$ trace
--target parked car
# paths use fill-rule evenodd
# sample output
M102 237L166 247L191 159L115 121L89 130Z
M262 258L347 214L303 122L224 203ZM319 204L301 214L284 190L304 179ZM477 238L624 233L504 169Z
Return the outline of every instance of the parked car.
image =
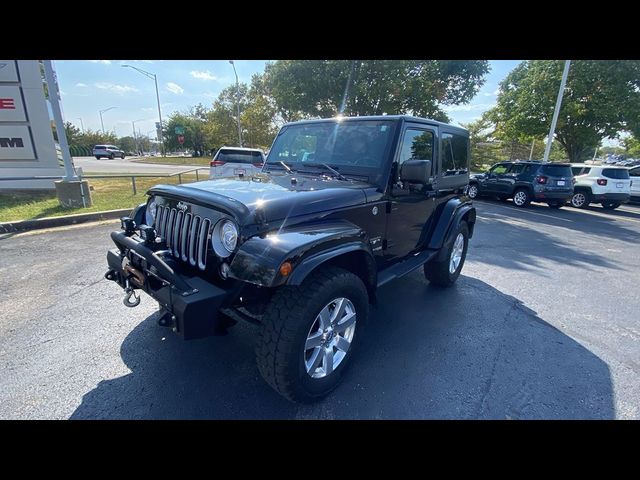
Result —
M469 133L461 128L422 118L392 115L303 121L284 125L275 140L262 172L252 176L221 178L181 185L160 185L148 190L149 199L122 220L122 230L110 233L116 247L108 252L106 277L125 289L124 304L132 307L140 303L135 291L143 290L160 304L159 322L187 339L203 337L240 319L259 325L256 353L259 370L270 387L292 401L314 401L337 387L362 337L362 330L378 287L422 267L426 280L444 288L453 285L461 273L476 220L476 210L465 193L469 178Z
M636 202L640 202L640 166L629 169L630 182L630 201Z
M629 168L606 165L591 165L574 163L571 167L575 179L574 192L570 202L573 207L580 208L586 208L592 203L600 203L603 208L612 210L629 201L631 184Z
M125 152L117 147L112 145L96 145L93 149L92 154L97 159L103 158L107 158L112 159L116 157L125 158Z
M573 196L573 183L572 174L569 164L534 161L509 161L498 163L484 173L471 176L468 191L469 198L475 198L479 196L492 196L504 200L512 197L514 205L521 207L525 207L532 201L546 202L551 208L561 208Z
M263 151L259 149L232 147L220 147L210 163L210 178L243 175L251 175L260 172L265 162L265 156Z

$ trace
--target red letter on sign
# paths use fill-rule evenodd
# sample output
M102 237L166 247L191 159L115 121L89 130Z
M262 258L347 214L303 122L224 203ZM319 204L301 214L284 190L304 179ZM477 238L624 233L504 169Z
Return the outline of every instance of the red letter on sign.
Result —
M0 109L15 109L15 106L14 99L10 98L0 98Z

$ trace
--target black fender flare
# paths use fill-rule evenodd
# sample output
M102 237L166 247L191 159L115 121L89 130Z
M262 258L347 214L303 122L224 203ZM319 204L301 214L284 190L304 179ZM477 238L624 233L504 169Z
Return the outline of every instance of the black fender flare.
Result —
M467 221L469 228L469 238L473 237L474 228L476 220L476 210L471 201L464 201L457 198L453 198L446 203L435 227L428 245L428 249L436 249L441 250L436 257L437 262L443 260L446 255L447 248L454 240L453 236L459 225L463 221Z
M131 214L130 212L129 217L133 219L135 223L136 227L138 227L145 222L146 207L146 203L142 203L132 209Z
M361 228L346 220L338 220L290 227L251 237L241 245L230 264L229 277L264 287L274 287L286 284L296 285L302 282L313 269L336 256L363 249L373 259L366 234ZM291 263L292 271L287 277L280 274L280 267L285 261Z

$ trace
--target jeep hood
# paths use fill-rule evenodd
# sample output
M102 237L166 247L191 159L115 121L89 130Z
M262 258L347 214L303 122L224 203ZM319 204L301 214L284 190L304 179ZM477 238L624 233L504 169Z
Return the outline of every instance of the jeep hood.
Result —
M233 216L243 225L278 221L297 216L313 214L361 204L366 201L365 188L370 187L368 183L356 181L344 181L320 175L304 175L297 172L293 175L283 174L268 174L262 173L243 178L235 177L215 179L180 185L158 185L149 190L148 194L173 198L224 211Z

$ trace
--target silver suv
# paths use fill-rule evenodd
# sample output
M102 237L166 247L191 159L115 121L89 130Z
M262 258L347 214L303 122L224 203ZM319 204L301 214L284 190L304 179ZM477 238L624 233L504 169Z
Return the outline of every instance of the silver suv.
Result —
M115 157L119 157L123 159L125 158L125 152L117 147L112 145L96 145L93 149L93 155L96 159L105 158L113 159Z

